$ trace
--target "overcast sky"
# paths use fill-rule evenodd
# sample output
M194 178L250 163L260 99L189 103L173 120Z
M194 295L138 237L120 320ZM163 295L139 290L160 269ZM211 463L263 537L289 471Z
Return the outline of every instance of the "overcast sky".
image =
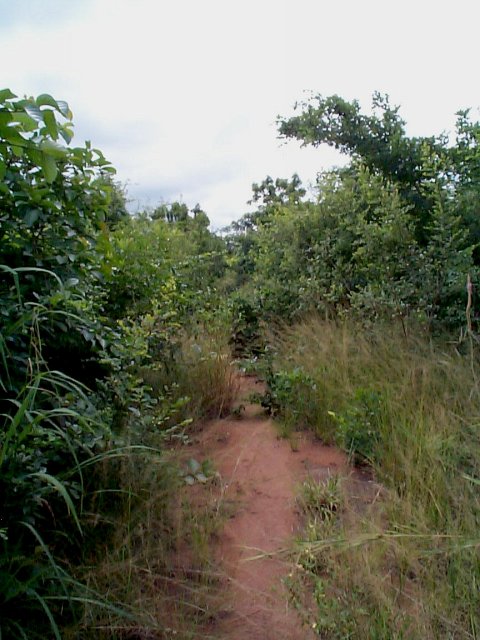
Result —
M46 93L68 101L74 113L77 145L89 138L117 168L119 180L127 182L134 209L180 198L190 206L200 203L217 229L246 211L252 183L267 177L289 177L296 171L307 184L319 172L343 161L332 149L302 149L295 143L284 144L277 139L276 116L291 114L294 103L305 97L305 91L328 95L337 93L348 99L357 98L368 109L373 90L389 94L394 104L399 104L411 135L428 135L452 130L457 109L472 107L477 118L480 104L479 48L480 0L284 0L0 0L0 57L2 64L0 88L8 87L20 95Z

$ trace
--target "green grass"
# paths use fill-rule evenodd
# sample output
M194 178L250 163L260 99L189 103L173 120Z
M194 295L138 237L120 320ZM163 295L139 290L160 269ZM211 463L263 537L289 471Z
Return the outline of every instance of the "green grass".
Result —
M326 442L337 443L350 453L354 463L370 465L382 487L382 496L370 509L346 509L332 531L332 524L316 517L313 534L311 513L305 536L311 559L302 565L303 587L310 592L310 604L304 608L321 637L344 638L480 638L480 497L479 493L480 453L479 366L469 343L460 345L431 340L425 335L410 336L385 325L369 332L353 325L328 323L313 318L284 332L278 343L274 368L285 373L301 370L303 379L310 379L316 390L316 403L308 390L309 426ZM300 385L290 397L295 407L302 408L303 398Z
M164 395L161 385L158 390L159 403L149 405L150 416L141 416L138 410L124 426L115 440L90 407L88 392L81 384L57 371L38 374L16 395L2 405L12 410L2 415L4 426L0 447L5 512L0 534L0 636L7 638L159 638L197 638L209 617L215 616L219 593L210 542L222 520L216 498L219 490L207 461L200 467L206 483L188 487L175 460L179 453L175 448L188 439L191 418L221 417L230 410L236 391L236 379L224 340L213 331L196 338L185 338L175 372L176 384ZM155 379L159 372L153 367L147 372ZM0 359L5 355L0 342Z

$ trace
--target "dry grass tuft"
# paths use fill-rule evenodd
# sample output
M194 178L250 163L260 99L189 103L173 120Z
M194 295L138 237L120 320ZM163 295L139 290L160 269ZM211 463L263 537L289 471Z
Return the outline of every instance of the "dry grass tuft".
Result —
M220 418L230 414L238 393L238 377L233 363L228 341L228 336L223 330L185 339L182 348L182 352L178 374L179 389L189 397L188 410L193 416L200 418Z

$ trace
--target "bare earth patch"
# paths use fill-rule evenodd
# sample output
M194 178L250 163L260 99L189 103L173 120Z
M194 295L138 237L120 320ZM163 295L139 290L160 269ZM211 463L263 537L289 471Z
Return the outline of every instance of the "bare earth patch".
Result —
M211 459L221 476L221 507L229 516L217 542L216 556L225 576L223 583L226 605L206 631L210 637L239 640L302 640L315 637L312 630L303 627L296 611L291 608L282 581L290 571L288 559L281 551L290 548L295 535L302 529L295 498L301 482L308 476L320 481L332 475L350 476L355 485L367 483L351 471L345 454L336 448L323 445L309 433L303 432L296 435L293 448L290 441L279 439L274 423L265 417L259 406L246 404L241 419L231 418L209 422L199 436L195 452L197 456ZM240 380L240 403L252 392L261 390L254 378L244 377Z

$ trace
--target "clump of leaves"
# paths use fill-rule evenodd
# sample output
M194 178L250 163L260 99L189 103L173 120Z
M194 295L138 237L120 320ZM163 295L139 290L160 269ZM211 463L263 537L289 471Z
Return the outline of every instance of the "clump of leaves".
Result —
M283 420L287 426L307 426L313 422L316 404L317 387L315 381L299 366L290 371L281 370L270 374L267 378L268 388L261 400L261 404L271 416L277 416Z
M234 356L238 358L252 358L259 355L263 350L264 347L261 333L260 320L261 314L256 304L244 297L237 295L233 300L231 304L232 308L232 330L230 340L230 345Z
M336 421L338 428L337 439L342 448L349 453L357 464L368 463L373 463L378 460L378 446L381 440L382 410L382 396L374 390L358 388L345 409L340 413L329 412L330 416Z

